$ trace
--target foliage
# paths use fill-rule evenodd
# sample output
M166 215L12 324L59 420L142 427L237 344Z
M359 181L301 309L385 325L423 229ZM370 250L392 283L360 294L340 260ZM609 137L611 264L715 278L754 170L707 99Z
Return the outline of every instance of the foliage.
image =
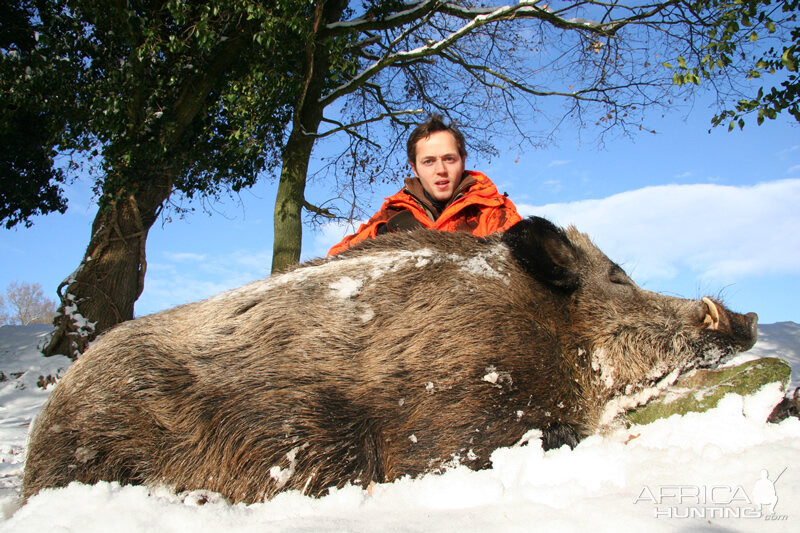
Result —
M350 143L327 160L320 173L336 200L325 207L346 219L368 215L360 207L357 194L379 181L393 181L407 174L402 146L410 128L426 113L438 112L459 123L468 137L470 153L493 157L504 140L520 151L553 143L560 129L593 130L601 143L606 132L634 134L647 128L645 111L671 109L675 103L690 98L704 72L713 78L711 86L722 103L741 98L743 87L758 61L747 56L773 40L775 59L771 64L765 48L763 67L779 69L794 52L790 41L797 0L782 0L777 14L766 10L762 20L765 38L753 42L753 20L740 21L752 4L770 4L765 0L670 0L651 2L556 1L488 2L408 2L363 0L361 14L326 26L328 36L351 35L356 44L356 73L321 98L326 107L318 137L347 133ZM796 110L796 78L790 78L785 92L763 91L763 101L775 103L758 112L767 117L779 112L782 106ZM679 57L675 71L663 71L662 62ZM724 120L724 112L715 121Z
M64 92L65 86L55 87L40 78L34 79L31 72L42 67L42 58L37 52L39 34L35 31L31 22L33 10L32 2L21 2L0 4L0 144L3 148L0 152L0 220L8 229L21 222L30 226L30 216L58 211L63 213L67 206L61 186L65 180L64 171L53 167L55 152L52 142L53 136L63 128L63 111L53 104L59 101L59 90ZM46 112L42 105L43 101L50 101L50 109Z
M90 165L100 203L89 246L76 276L66 279L61 302L99 332L133 315L133 305L144 287L146 234L176 190L183 198L212 197L252 185L259 176L281 169L275 211L273 270L289 267L300 258L303 214L350 219L363 215L361 196L377 181L393 180L404 175L403 145L409 129L427 113L438 112L459 123L467 135L470 153L496 154L500 140L512 138L519 149L550 143L560 128L630 133L646 129L644 110L671 107L675 99L688 97L700 77L710 76L719 95L736 93L738 76L751 76L765 69L793 72L796 47L785 46L796 16L791 10L778 17L768 0L547 1L399 0L210 0L203 2L180 0L11 0L3 9L0 30L0 134L7 143L0 194L0 223L29 223L33 214L65 209L62 186L75 175L74 161ZM338 139L333 156L317 174L331 200L315 207L305 198L313 149L326 139ZM758 93L754 106L767 117L792 107L794 77L784 93ZM754 31L742 30L758 24L780 44L750 61ZM663 58L679 57L675 74L662 67ZM29 143L11 137L29 124ZM796 6L796 0L782 0L780 6ZM66 336L74 326L61 324Z
M757 90L750 85L741 89L741 94L731 108L725 109L712 119L713 127L727 122L729 130L745 126L745 116L755 113L757 124L762 124L766 118L773 119L785 111L800 122L800 78L798 74L798 55L800 51L800 28L797 24L799 0L701 0L690 4L689 9L697 15L697 27L706 33L707 41L694 55L694 61L682 56L677 57L677 68L668 62L664 65L675 70L673 78L677 86L689 83L700 85L702 79L714 81L735 71L742 80L756 80ZM765 80L767 74L776 82Z
M48 324L52 322L56 311L56 303L44 296L41 285L37 283L31 284L24 282L12 282L7 286L5 302L0 296L0 311L5 310L0 316L0 322L19 325L42 324Z
M284 163L286 136L303 108L309 52L323 48L328 60L320 104L326 111L321 128L306 133L321 138L345 132L350 143L323 167L335 197L350 199L343 217L360 216L356 190L402 176L401 140L420 114L437 111L457 120L467 130L472 150L494 155L499 133L512 131L531 146L550 142L558 127L569 122L634 132L642 128L642 109L669 104L673 95L666 82L680 85L741 67L743 47L754 35L780 33L794 20L798 0L780 0L781 19L769 0L668 0L650 3L526 1L504 7L498 3L373 0L352 1L337 19L315 19L322 3L311 0L213 0L206 2L166 1L13 0L0 7L0 47L0 138L8 148L1 157L0 220L10 227L34 215L67 209L62 186L75 175L68 163L54 164L57 152L93 163L97 191L116 198L162 173L185 197L212 196L252 185L261 172L272 172ZM797 111L796 74L780 87L764 90L715 118L716 123L758 109L759 122L785 109ZM744 75L773 71L794 72L797 28L793 45L767 49ZM657 73L657 52L679 58L672 81ZM545 116L542 99L561 99L565 104L563 115ZM205 75L218 62L225 62L224 73L212 80ZM331 214L304 202L313 214Z
M173 0L158 2L143 0L103 2L88 0L14 0L7 8L17 23L3 27L2 62L2 108L14 110L2 119L0 134L9 135L22 123L31 123L31 135L20 147L9 142L8 163L3 167L3 183L18 182L20 190L2 191L0 213L8 226L28 221L33 213L65 209L64 197L57 185L65 181L64 171L53 164L56 151L89 162L94 170L97 191L106 193L105 200L131 192L153 180L169 179L175 188L187 196L215 196L227 189L236 191L253 183L261 172L278 166L285 131L299 87L298 78L287 75L298 68L292 50L302 45L309 1L263 3L255 0L216 0L202 3ZM39 200L29 193L40 189Z

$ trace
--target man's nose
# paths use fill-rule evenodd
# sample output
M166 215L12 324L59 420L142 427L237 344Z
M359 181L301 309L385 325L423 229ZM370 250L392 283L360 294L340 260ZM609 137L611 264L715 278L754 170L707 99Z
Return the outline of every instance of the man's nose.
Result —
M438 173L446 173L446 167L443 160L440 159L436 161L435 166L435 171Z

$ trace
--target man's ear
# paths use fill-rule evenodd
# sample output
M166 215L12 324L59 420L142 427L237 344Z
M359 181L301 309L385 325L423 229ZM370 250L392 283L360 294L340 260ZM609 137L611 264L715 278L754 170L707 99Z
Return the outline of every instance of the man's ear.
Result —
M416 169L415 163L411 162L409 162L409 165L414 175L414 176L418 177L419 176Z
M578 253L567 237L564 231L547 220L539 217L530 217L519 222L502 234L502 241L510 248L512 255L522 268L539 281L558 289L570 292L579 287Z

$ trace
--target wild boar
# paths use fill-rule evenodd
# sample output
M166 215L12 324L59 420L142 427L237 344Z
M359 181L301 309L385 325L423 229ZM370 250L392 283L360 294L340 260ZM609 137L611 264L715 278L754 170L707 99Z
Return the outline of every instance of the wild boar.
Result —
M756 339L756 314L737 315L710 298L688 301L643 290L574 227L564 230L541 218L522 221L505 233L485 238L421 230L370 240L343 254L326 260L315 260L286 273L201 301L121 324L97 341L61 378L32 430L24 480L26 498L45 488L106 480L129 484L166 485L177 491L207 488L234 502L258 502L289 488L320 496L328 487L389 481L461 463L475 469L487 468L492 450L517 443L532 427L541 429L545 448L571 444L611 423L618 403L681 371L698 366L713 366L734 352L750 349Z

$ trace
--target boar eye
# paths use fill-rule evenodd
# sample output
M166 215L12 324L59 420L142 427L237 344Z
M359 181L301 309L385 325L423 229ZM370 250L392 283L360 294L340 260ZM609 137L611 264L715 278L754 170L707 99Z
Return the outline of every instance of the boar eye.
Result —
M612 283L622 285L631 285L632 283L630 279L627 275L622 268L617 265L613 265L609 272L609 278Z

